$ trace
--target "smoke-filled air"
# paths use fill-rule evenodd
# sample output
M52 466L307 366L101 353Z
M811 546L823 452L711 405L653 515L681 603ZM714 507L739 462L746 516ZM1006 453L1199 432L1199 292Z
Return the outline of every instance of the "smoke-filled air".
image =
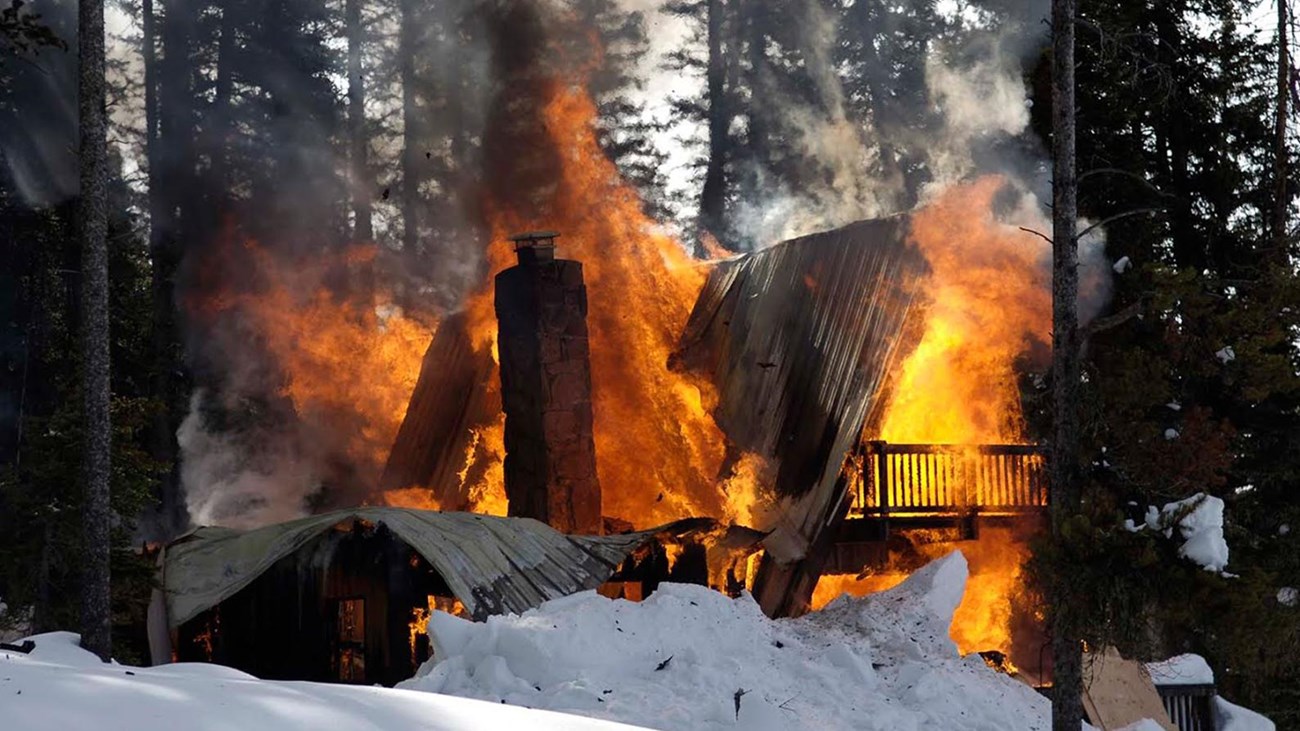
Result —
M950 403L986 380L1001 389L988 407L1001 424L932 431L914 422L885 432L943 441L1019 441L1014 370L1025 357L1042 366L1046 333L1046 242L1018 228L1045 229L1043 148L1028 131L1030 108L1021 68L1040 43L1041 8L994 21L979 14L907 8L869 19L812 1L777 9L731 8L711 68L706 7L669 11L644 4L452 2L415 15L367 8L344 29L358 57L327 43L313 68L299 68L288 49L249 65L222 42L251 32L237 11L185 37L216 71L214 96L194 99L205 113L189 123L166 107L189 80L165 55L155 61L161 110L149 121L135 97L114 113L126 130L159 125L148 145L125 134L117 149L142 170L184 154L204 155L195 170L176 171L158 235L176 260L175 296L190 392L177 436L183 504L195 522L251 526L335 505L369 503L504 510L502 420L490 415L467 422L456 486L379 484L429 344L448 315L464 311L474 350L489 361L496 357L491 277L514 261L506 236L536 227L558 230L560 254L584 262L589 290L595 441L606 514L643 526L696 514L761 521L766 491L762 455L734 455L710 415L718 397L708 379L668 369L668 361L713 260L852 222L919 210L910 235L930 263L932 320L901 378ZM923 362L944 337L968 337L991 324L977 315L950 321L971 302L1005 300L1026 308L977 379L952 377L967 370ZM929 18L926 36L868 51L845 23L881 34L914 14ZM28 124L7 134L10 166L27 182L43 148L21 143L38 132ZM992 290L961 264L975 258L991 281L1014 279L1024 292ZM117 51L125 56L140 30L124 19ZM497 376L489 367L475 385L494 404ZM24 182L24 190L56 190L59 176L50 169L43 184ZM1100 247L1092 245L1084 262L1100 272ZM697 193L700 176L716 181L703 199ZM772 45L756 58L751 34ZM1088 301L1104 302L1106 286L1097 283ZM323 22L332 9L301 9ZM167 133L186 122L199 134Z

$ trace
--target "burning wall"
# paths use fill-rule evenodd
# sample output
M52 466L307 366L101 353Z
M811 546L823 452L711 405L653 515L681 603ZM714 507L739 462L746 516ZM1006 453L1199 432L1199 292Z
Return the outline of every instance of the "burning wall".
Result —
M951 444L959 454L963 445L1027 443L1020 397L1020 374L1045 368L1050 351L1050 247L1029 229L1046 230L1050 227L1034 201L1002 177L988 176L948 188L912 217L908 237L925 258L929 271L917 293L921 316L913 347L894 374L883 410L862 436L896 443ZM1021 567L1029 554L1026 540L1039 523L1031 518L1014 519L1010 528L981 530L978 540L958 543L972 569L966 592L950 629L961 653L997 651L1009 654L1013 664L1037 676L1042 639L1041 618L1022 588ZM920 561L933 559L953 549L952 541L928 542L925 530L898 536L908 552L891 551L885 566L865 567L859 575L824 575L816 586L812 605L819 608L844 591L858 596L886 589L902 581ZM974 495L982 494L982 484L965 486Z

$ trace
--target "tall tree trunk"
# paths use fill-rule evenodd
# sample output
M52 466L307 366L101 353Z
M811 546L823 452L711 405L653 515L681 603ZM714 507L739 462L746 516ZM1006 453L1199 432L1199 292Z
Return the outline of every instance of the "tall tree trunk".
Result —
M1206 239L1196 230L1191 202L1195 196L1191 193L1191 158L1193 143L1188 137L1187 125L1182 123L1183 111L1176 98L1182 93L1182 55L1185 45L1172 9L1156 13L1155 26L1158 42L1156 54L1161 67L1167 69L1174 87L1173 98L1160 106L1168 154L1169 178L1163 189L1170 194L1169 200L1174 257L1179 266L1199 273L1207 267L1209 256Z
M209 192L209 205L206 214L208 219L203 227L205 231L216 230L221 224L220 217L226 212L232 185L230 170L230 145L233 134L234 115L232 107L234 82L233 74L235 47L235 20L232 0L221 0L220 5L221 19L218 34L216 81L212 120L213 131L206 139L211 162L211 179L213 188Z
M1276 108L1274 138L1274 152L1273 189L1272 236L1273 260L1282 264L1288 262L1288 214L1289 202L1287 194L1288 159L1286 140L1290 67L1288 43L1288 9L1287 0L1277 0L1277 40L1278 46Z
M174 122L166 121L160 103L166 96L164 67L169 63L158 59L159 40L175 52L176 32L165 25L160 37L154 0L142 0L142 47L145 93L145 149L147 172L151 274L150 393L159 406L149 429L148 439L150 455L170 468L156 489L157 508L141 523L147 538L165 541L182 530L186 521L183 499L180 494L176 436L179 418L177 374L180 368L175 306L173 294L176 270L174 172L175 158L164 150L162 139L164 128L171 137ZM184 65L173 61L170 66L184 71Z
M709 148L706 175L701 192L699 212L701 235L708 234L719 240L723 238L726 230L724 211L726 198L725 183L725 168L730 130L731 117L726 85L726 67L722 45L724 0L707 0L707 38L708 52L706 76L708 111ZM702 256L703 252L697 249L697 255Z
M419 244L419 177L416 127L419 113L416 106L414 58L415 54L416 26L419 21L415 16L414 0L401 0L398 59L402 91L403 143L400 162L402 178L400 203L403 221L403 248L406 252L415 253Z
M195 91L195 79L204 71L194 59L197 19L193 7L184 0L161 0L163 11L160 28L162 59L158 66L158 129L161 196L166 215L160 223L162 240L161 259L155 259L155 267L160 267L167 287L168 307L174 307L172 292L182 256L182 245L195 246L210 234L201 224L200 215L205 206L204 195L196 175L197 146L195 124L198 95Z
M78 29L79 69L80 194L78 214L82 252L83 312L82 321L84 412L83 434L85 501L83 513L84 549L84 575L82 583L81 645L107 662L111 653L109 500L111 431L110 416L110 370L108 293L107 208L108 167L105 80L104 0L80 0Z
M346 0L345 11L346 32L348 40L348 126L350 157L350 184L354 221L352 238L357 241L369 241L373 239L371 200L373 186L369 178L367 157L368 145L365 127L365 85L362 60L364 26L362 22L361 0Z
M1053 537L1060 541L1065 523L1079 510L1081 487L1078 463L1079 433L1078 393L1080 380L1080 356L1077 321L1078 265L1076 229L1077 191L1075 133L1075 0L1052 0L1053 85L1053 397L1055 414L1050 469L1052 498L1051 513ZM1066 612L1059 611L1067 599L1059 591L1050 597L1053 669L1053 731L1079 731L1082 718L1082 646Z

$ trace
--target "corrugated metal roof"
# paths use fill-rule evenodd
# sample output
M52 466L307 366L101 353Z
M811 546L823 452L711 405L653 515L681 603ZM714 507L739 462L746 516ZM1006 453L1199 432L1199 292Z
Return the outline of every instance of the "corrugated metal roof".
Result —
M536 520L451 512L447 513L388 507L368 507L322 514L244 532L212 527L199 528L166 547L163 580L170 626L176 627L241 590L278 561L335 526L357 519L384 525L431 563L476 620L497 613L522 612L547 600L598 587L608 578L629 554L660 532L691 529L690 520L646 531L610 536L567 536Z
M768 553L785 562L800 559L833 510L839 497L834 489L844 458L854 444L892 366L924 261L908 242L907 216L854 223L841 229L799 238L721 263L713 271L696 304L674 359L676 364L709 375L719 390L718 422L730 440L742 449L761 454L777 462L777 492L789 498L776 528L765 542Z

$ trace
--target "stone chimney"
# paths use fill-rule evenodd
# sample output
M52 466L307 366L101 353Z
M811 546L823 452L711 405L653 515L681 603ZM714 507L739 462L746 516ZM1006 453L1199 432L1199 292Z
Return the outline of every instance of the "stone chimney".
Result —
M512 237L519 264L500 273L495 280L495 309L499 324L498 339L503 406L506 415L504 476L510 515L536 518L565 533L596 534L602 531L601 494L596 472L593 430L586 293L581 262L555 258L555 232L532 232Z

